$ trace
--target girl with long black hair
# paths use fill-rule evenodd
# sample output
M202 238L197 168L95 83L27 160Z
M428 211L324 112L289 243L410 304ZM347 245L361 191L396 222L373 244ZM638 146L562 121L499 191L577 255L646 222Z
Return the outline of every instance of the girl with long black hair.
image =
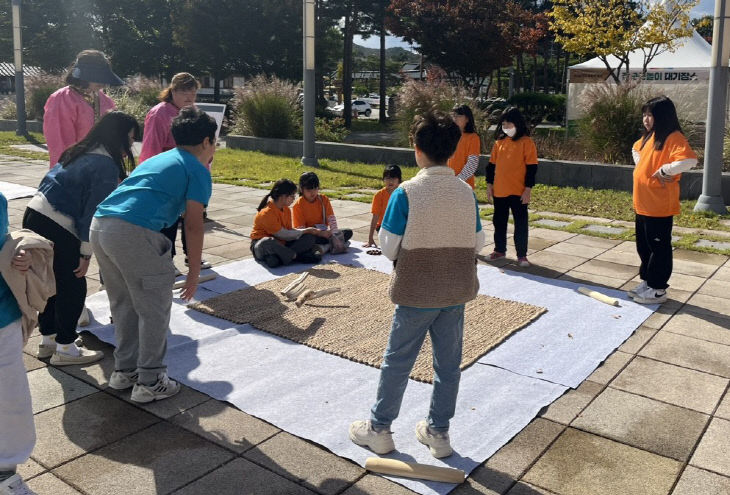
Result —
M36 194L29 203L23 218L23 227L33 231L54 243L54 273L56 280L56 295L49 299L44 310L39 316L39 328L43 337L37 355L40 359L51 357L50 363L58 366L90 363L102 358L104 353L79 347L75 342L77 338L76 325L83 309L86 296L86 274L92 254L89 238L89 228L98 204L110 194L135 166L131 145L139 137L140 129L135 117L115 110L104 115L83 140L63 151L58 163L43 178Z

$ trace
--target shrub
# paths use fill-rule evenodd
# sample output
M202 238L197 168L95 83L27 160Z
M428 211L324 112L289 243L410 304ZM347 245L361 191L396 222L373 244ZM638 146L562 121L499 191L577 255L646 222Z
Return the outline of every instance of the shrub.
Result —
M25 97L27 118L33 120L42 120L43 118L45 104L48 98L51 94L65 85L63 76L45 73L42 73L38 75L29 77L25 83L26 96Z
M315 135L317 140L333 142L342 142L349 135L349 131L345 126L344 118L336 118L332 119L317 117L315 120Z
M14 98L3 98L0 102L0 119L16 120L17 116L17 112L16 103Z
M134 116L138 123L143 128L145 117L149 110L159 102L157 97L161 91L162 87L159 81L139 75L127 79L125 86L108 88L106 92L114 101L118 110Z
M511 105L517 106L525 116L529 124L535 126L546 120L550 122L561 122L565 113L566 103L566 96L561 94L551 94L526 92L514 94L507 102Z
M236 118L233 128L235 133L259 137L278 138L294 138L300 134L301 111L297 103L298 90L295 85L277 78L260 75L248 81L243 88L237 88L232 102Z
M483 142L488 132L489 123L485 116L484 112L470 96L468 90L461 86L454 86L442 79L424 81L409 81L402 86L399 93L395 126L398 136L399 145L410 146L409 137L410 128L416 116L435 110L450 112L456 104L468 104L474 114L477 131Z

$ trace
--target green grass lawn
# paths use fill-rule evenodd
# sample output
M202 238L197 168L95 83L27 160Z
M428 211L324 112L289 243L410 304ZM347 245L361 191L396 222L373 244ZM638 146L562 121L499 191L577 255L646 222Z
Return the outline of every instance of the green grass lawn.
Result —
M12 145L45 144L45 139L42 133L30 133L30 139L22 136L18 136L13 132L0 132L0 154L4 154L34 159L47 160L49 156L45 153L20 150L9 147Z

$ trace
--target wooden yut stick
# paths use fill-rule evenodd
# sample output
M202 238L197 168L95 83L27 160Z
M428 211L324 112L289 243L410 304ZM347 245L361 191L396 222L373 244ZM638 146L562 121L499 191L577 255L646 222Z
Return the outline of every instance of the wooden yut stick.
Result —
M300 283L290 290L284 293L284 296L288 298L287 299L291 300L295 300L305 289L305 285L304 283Z
M370 457L366 459L365 468L370 471L378 473L402 477L414 478L442 482L459 484L463 482L465 478L465 472L458 469L427 465L423 464L406 462L392 459Z
M314 291L310 289L308 289L301 293L297 298L295 303L297 307L301 307L306 301L324 296L341 291L342 290L338 287L334 288L329 288L318 291Z
M203 275L198 278L198 284L212 280L216 278L218 274L214 273L210 273L210 274ZM181 288L185 285L186 280L184 279L174 283L173 288L173 290Z
M580 293L595 299L606 304L614 306L620 306L619 301L616 299L596 291L594 291L584 287L580 287L576 290Z
M309 274L309 272L303 272L300 276L287 286L279 292L283 295L285 295L294 288L305 280Z

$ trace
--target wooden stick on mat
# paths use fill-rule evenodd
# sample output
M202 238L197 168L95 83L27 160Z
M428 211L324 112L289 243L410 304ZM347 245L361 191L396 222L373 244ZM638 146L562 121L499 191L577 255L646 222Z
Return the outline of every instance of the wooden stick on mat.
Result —
M423 464L406 462L392 459L370 457L366 459L365 468L373 472L396 476L429 480L450 483L461 483L465 480L465 475L464 471L458 469L427 465Z
M616 299L608 296L599 292L588 289L584 287L580 287L576 290L580 293L595 299L606 304L614 306L620 306L619 301Z
M297 298L295 303L297 307L301 307L306 301L317 298L322 297L334 293L340 292L342 290L338 287L333 288L329 288L319 291L315 291L308 289L301 293Z
M294 288L305 280L309 274L309 272L303 272L300 276L287 286L279 292L283 295L285 295Z
M287 299L291 301L294 300L301 294L305 291L305 284L303 283L299 283L299 284L295 286L291 289L290 290L283 293L283 294Z
M212 280L216 278L218 274L214 273L210 273L210 274L203 275L198 278L198 284ZM182 288L185 284L186 280L181 280L176 282L175 282L173 286L173 290Z

